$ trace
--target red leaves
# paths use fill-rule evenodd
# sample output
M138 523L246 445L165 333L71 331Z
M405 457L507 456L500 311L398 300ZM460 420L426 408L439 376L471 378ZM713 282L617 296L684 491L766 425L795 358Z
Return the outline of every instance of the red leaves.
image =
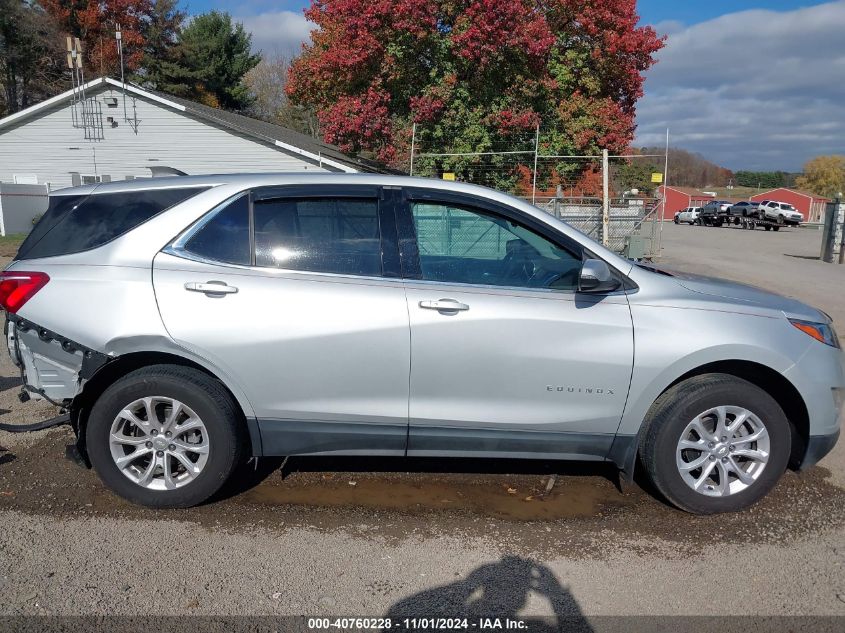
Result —
M142 34L142 22L149 13L151 6L150 0L87 0L71 2L60 0L40 0L39 2L47 12L54 16L63 27L67 34L81 39L83 43L83 53L87 66L87 70L99 75L119 72L119 54L115 37L115 25L120 23L123 42L125 69L130 70L137 68L142 59L145 40Z
M537 11L528 3L516 1L490 0L476 0L470 4L457 21L455 27L456 33L452 39L459 56L482 65L486 65L508 53L510 49L523 52L534 61L544 58L556 40L543 14Z
M643 72L654 63L653 54L662 47L662 41L650 27L639 27L633 0L433 0L313 0L305 15L317 25L312 41L292 64L287 91L294 101L315 106L327 140L349 151L370 151L387 162L406 158L408 129L416 121L418 141L444 152L458 146L461 152L480 144L510 149L506 144L541 125L551 152L595 154L599 149L622 150L633 140L635 103L642 94Z
M326 141L338 145L343 151L356 152L367 149L375 152L380 160L386 163L393 161L395 149L390 143L392 128L389 109L390 95L384 91L371 86L363 95L352 95L339 98L332 106L318 112L318 116Z
M535 130L540 123L540 117L537 113L530 110L525 110L517 112L509 109L505 109L493 114L489 119L495 123L501 133L506 133Z

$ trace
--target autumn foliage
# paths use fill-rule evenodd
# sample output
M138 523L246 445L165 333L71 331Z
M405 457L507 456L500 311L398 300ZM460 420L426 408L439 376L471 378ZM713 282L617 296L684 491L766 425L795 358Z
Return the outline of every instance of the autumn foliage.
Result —
M85 68L97 75L106 75L119 73L119 55L115 37L116 24L120 24L123 41L125 69L130 70L137 68L143 57L144 38L142 34L144 20L151 10L152 0L39 0L39 4L61 25L68 35L79 37L82 42Z
M635 106L642 94L643 72L652 65L663 40L649 27L639 27L633 0L335 0L313 0L305 15L318 26L291 67L287 92L294 102L315 107L325 140L353 152L369 152L382 161L400 167L408 158L412 123L417 122L417 145L445 152L483 151L504 146L521 133L530 138L539 123L542 145L548 154L593 154L604 148L614 151L625 149L633 139Z

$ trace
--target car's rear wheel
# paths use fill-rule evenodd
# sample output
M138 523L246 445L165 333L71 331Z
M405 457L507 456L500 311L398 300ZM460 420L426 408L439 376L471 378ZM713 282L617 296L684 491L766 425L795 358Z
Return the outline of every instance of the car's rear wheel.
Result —
M690 513L703 514L738 511L758 501L772 489L786 468L790 452L791 435L788 421L780 406L769 394L750 382L725 374L708 374L691 378L674 386L658 398L650 410L640 452L642 462L657 490L672 504Z
M230 395L220 383L198 369L169 365L156 365L131 372L106 389L93 406L86 429L86 439L91 462L106 485L121 496L135 503L156 508L190 507L206 500L225 483L241 459L243 442L238 410Z

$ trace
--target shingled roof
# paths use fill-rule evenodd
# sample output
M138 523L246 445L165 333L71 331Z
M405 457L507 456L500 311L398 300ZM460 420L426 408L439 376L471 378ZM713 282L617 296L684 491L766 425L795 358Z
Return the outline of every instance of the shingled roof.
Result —
M85 84L84 91L110 88L127 91L138 97L145 98L217 127L244 135L295 154L299 154L311 161L324 163L327 167L347 171L374 173L402 173L370 160L344 153L337 147L288 128L157 91L141 87L130 82L124 83L110 77L100 77ZM31 117L44 110L67 101L74 91L70 90L1 119L0 129Z
M308 151L313 154L354 167L358 171L372 173L399 173L376 162L342 152L339 148L304 134L282 126L171 95L148 89L140 89L184 106L186 112L207 122L271 143L276 141Z

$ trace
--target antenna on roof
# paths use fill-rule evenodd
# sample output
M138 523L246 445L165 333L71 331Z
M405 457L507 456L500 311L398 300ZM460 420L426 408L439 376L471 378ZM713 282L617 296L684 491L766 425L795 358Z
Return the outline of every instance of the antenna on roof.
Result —
M123 93L124 122L128 122L128 119L126 107L126 87L124 75L124 62L123 58L122 35L120 24L116 22L115 33L115 37L117 44L119 55L120 65L121 81Z
M71 73L72 84L73 90L72 95L72 111L75 127L85 127L85 119L84 86L82 71L82 50L79 38L74 38L67 35L66 40L67 63ZM76 107L78 103L82 108L82 117L81 126L76 116Z

